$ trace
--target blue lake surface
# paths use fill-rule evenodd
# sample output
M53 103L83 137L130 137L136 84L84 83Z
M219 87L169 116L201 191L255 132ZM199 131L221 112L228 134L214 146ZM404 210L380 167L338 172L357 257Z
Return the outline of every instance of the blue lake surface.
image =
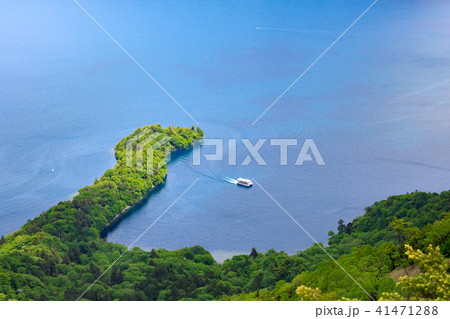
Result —
M435 192L449 190L450 172L450 3L446 1L380 1L333 46L254 126L250 124L373 2L369 1L146 1L130 0L96 1L79 0L86 9L199 123L208 138L225 139L225 161L203 161L199 167L192 164L192 152L185 152L171 161L166 185L157 190L109 233L107 240L129 245L195 180L200 179L136 244L143 249L160 248L175 249L199 244L212 252L218 261L241 252L248 253L253 246L262 251L272 248L292 253L310 246L313 242L258 186L246 189L227 182L223 178L254 177L317 241L326 242L328 230L335 230L340 218L347 222L363 213L365 207L388 196L417 190ZM195 123L143 72L124 53L73 1L23 1L0 2L0 222L0 234L10 233L61 200L68 200L83 186L91 183L115 163L113 147L123 137L148 123L189 127ZM238 166L227 165L228 139L248 139L254 144L260 138L297 138L300 146L289 148L288 166L281 166L279 148L265 143L260 152L268 165L239 165L248 154L242 142L237 143ZM296 167L294 163L305 138L313 138L327 165L319 166L312 161Z

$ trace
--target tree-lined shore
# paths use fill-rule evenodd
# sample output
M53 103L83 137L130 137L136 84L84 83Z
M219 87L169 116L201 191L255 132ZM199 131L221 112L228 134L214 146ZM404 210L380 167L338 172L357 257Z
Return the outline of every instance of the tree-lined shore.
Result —
M326 251L339 263L332 261L322 248L315 245L294 255L272 250L262 253L254 249L247 255L235 256L219 265L207 250L199 246L170 251L159 249L148 252L134 247L109 269L110 265L128 249L124 245L106 242L100 234L116 216L139 201L154 187L163 183L167 174L167 164L160 167L156 164L164 160L168 151L187 149L204 134L201 129L172 127L165 129L156 124L137 130L117 144L115 148L117 164L91 185L85 187L70 201L61 202L27 223L19 230L0 239L0 300L76 300L80 297L87 300L330 300L355 299L361 300L448 299L449 283L447 279L450 250L450 190L439 194L422 192L393 196L367 207L363 215L349 222L337 221L337 232L331 231ZM155 149L152 172L148 171L146 152L155 142L149 136L168 137L168 142ZM339 264L351 274L355 281L343 271ZM428 288L419 292L418 286ZM444 268L435 267L436 262Z

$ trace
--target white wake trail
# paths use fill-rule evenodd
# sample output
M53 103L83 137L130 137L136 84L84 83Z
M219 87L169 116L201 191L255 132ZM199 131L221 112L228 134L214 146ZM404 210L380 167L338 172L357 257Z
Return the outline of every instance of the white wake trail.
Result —
M223 177L223 180L230 183L235 184L237 184L237 180L233 179L229 177Z

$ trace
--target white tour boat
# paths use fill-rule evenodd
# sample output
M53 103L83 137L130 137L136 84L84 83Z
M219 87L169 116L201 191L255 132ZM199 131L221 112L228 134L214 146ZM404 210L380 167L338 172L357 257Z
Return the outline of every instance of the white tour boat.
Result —
M238 178L237 180L237 184L240 185L248 187L251 187L253 184L251 180L242 178Z

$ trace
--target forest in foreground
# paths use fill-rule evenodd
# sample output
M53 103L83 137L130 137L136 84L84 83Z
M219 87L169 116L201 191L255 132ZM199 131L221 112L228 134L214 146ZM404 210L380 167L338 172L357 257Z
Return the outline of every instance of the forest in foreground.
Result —
M450 254L450 191L435 193L416 192L389 197L366 208L364 214L347 223L339 219L336 231L330 231L327 245L320 247L316 244L294 255L273 251L259 252L253 249L246 255L235 256L221 264L217 263L208 251L199 246L170 251L159 249L148 252L135 247L128 251L126 246L107 242L101 238L102 231L115 216L138 201L154 187L163 183L167 173L167 164L160 167L156 164L164 160L168 151L186 149L203 136L201 129L172 127L165 129L158 124L138 129L115 146L117 164L91 185L85 187L70 201L61 202L27 223L19 230L0 239L0 300L259 300L450 300L449 258ZM167 144L155 146L152 175L148 173L147 149L156 145L155 134L168 140ZM127 149L131 144L134 140L131 158ZM109 268L122 255L121 259ZM353 278L344 272L343 267Z

